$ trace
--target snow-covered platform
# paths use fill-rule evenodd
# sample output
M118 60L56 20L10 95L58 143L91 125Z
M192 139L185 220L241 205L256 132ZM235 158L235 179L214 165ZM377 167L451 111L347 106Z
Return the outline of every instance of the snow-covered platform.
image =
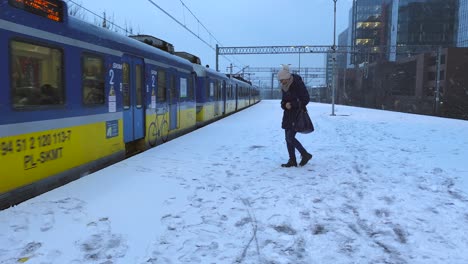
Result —
M263 101L253 107L64 186L16 206L0 212L0 263L290 263L422 263L468 264L468 121L457 120L341 106L336 107L336 116L330 116L331 105L310 103L308 108L316 126L315 133L297 136L315 157L305 167L283 168L279 165L287 160L284 132L280 127L282 112L277 101Z

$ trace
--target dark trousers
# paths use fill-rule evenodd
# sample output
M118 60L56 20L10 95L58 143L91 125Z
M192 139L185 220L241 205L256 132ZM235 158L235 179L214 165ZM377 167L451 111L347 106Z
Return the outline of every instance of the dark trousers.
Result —
M302 145L295 137L297 133L297 132L292 129L285 129L285 139L286 141L289 158L293 160L296 160L295 151L296 148L300 153L302 155L306 154L307 152L305 148Z

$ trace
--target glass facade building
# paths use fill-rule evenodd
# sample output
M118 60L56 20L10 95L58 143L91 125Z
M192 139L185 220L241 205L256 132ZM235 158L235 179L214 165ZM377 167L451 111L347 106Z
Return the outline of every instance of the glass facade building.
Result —
M412 54L418 53L419 47L429 45L447 47L452 47L456 46L456 34L458 10L458 0L394 0L388 11L392 13L387 16L392 19L389 23L392 30L389 35L389 46L399 46L395 53L390 52L390 60L394 60L395 56L398 57L408 56ZM412 48L404 46L414 46Z
M459 2L458 19L458 31L457 46L460 47L468 47L468 0L460 0Z
M352 9L351 32L352 46L359 50L370 50L370 52L357 53L351 57L351 64L360 64L364 62L373 62L385 53L390 61L395 61L397 57L409 56L420 52L417 47L432 45L445 47L468 46L468 0L354 0Z
M383 10L384 4L391 0L354 0L352 14L352 46L357 50L368 50L372 52L358 52L351 57L351 64L360 64L364 62L372 62L382 55L378 53L381 49L381 46L386 45L386 29L385 22L386 18Z

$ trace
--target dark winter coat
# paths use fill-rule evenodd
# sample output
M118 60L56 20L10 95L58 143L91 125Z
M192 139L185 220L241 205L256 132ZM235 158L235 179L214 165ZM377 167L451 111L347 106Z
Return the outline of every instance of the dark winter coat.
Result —
M290 86L287 92L282 89L282 95L281 106L284 111L283 115L282 124L282 129L289 129L293 128L293 123L301 106L304 110L305 109L310 100L309 94L300 76L296 74L292 74L293 78L293 81ZM290 110L286 109L286 102L290 102L292 107Z

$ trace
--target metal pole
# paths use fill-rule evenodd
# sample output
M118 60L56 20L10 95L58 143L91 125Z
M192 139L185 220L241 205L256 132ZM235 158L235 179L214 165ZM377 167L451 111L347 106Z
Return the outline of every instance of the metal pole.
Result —
M274 79L275 73L272 73L271 84L271 99L274 99L273 88L274 83Z
M301 68L301 52L299 49L299 60L298 71L299 71L298 73L300 76L301 72L300 74Z
M346 79L347 69L345 66L343 76L343 93L345 99L346 97L345 98L346 93Z
M438 115L439 113L440 95L440 71L441 57L442 49L441 51L441 46L439 46L437 51L436 66L436 82L435 101L435 115Z
M334 25L333 40L333 44L332 48L333 52L333 59L332 57L333 67L332 86L332 116L335 116L335 96L336 84L335 80L336 72L336 4L337 0L333 0L334 4Z
M218 58L219 54L219 47L217 43L216 45L216 71L219 71L219 62Z

